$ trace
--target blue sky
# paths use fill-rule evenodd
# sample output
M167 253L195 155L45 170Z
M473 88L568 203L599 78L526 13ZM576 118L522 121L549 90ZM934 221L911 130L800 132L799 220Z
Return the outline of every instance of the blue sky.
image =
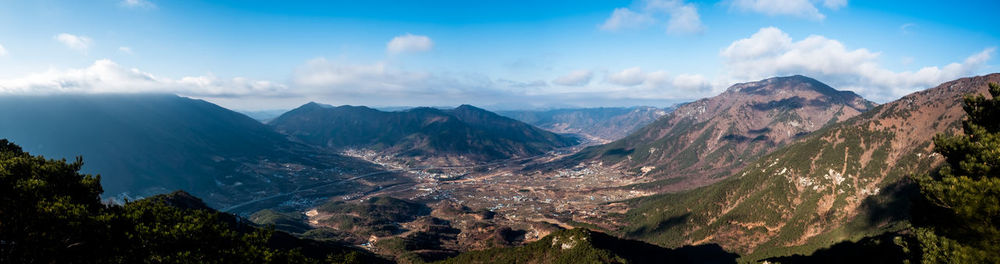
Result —
M669 0L623 1L330 1L162 1L154 0L38 1L0 0L0 94L105 93L167 92L205 99L230 108L249 110L289 108L308 102L381 106L455 105L469 103L496 109L536 107L666 105L717 94L733 83L784 75L801 74L814 77L838 89L851 90L880 103L951 79L1000 71L995 58L1000 39L1000 23L991 12L1000 6L996 1L914 1L774 0L692 1Z

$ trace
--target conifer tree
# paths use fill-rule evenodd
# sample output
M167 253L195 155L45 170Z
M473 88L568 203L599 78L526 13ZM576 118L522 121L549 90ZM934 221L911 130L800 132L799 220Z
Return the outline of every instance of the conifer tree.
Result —
M924 175L916 177L922 193L933 208L926 217L932 219L914 230L920 243L922 261L926 263L1000 263L1000 85L989 83L991 98L980 95L969 95L964 98L964 109L968 116L963 122L964 135L948 135L940 134L934 137L935 150L945 158L946 162L936 175Z

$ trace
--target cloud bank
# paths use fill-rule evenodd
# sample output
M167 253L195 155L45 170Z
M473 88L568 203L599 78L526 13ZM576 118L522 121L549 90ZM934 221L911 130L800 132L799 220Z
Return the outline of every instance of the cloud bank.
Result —
M838 89L853 90L871 100L886 101L951 80L971 75L984 68L995 52L995 48L987 48L968 57L961 61L942 66L928 66L915 71L906 71L896 72L882 67L879 62L880 53L861 48L857 49L849 49L839 41L814 34L796 42L786 33L777 28L768 27L761 29L750 37L735 41L720 52L729 77L735 80L749 81L775 76L800 74L816 78Z
M568 75L561 76L553 80L552 82L559 85L570 86L582 86L588 84L591 80L593 76L593 72L589 70L577 70L566 74Z
M715 95L736 82L754 81L775 76L800 74L815 78L841 90L852 90L871 100L883 102L951 80L975 74L983 70L995 54L995 48L986 48L959 61L941 66L928 66L912 71L894 71L880 65L880 52L859 48L850 48L840 41L817 35L795 39L776 27L765 27L745 38L738 39L721 48L717 56L724 68L715 76L681 72L675 73L636 66L607 70L580 69L537 79L515 80L475 73L435 72L405 69L389 60L362 63L331 60L321 57L308 60L290 70L288 79L281 81L255 80L243 77L221 78L210 74L172 78L160 76L134 68L124 67L108 59L101 59L88 66L74 69L56 69L9 79L0 79L0 94L113 93L171 93L208 99L238 106L254 100L254 104L261 105L281 101L284 105L316 101L334 104L388 105L451 105L470 103L479 105L558 106L596 106L663 105ZM387 46L387 51L397 53L426 51L434 46L429 38L407 34L393 39ZM89 38L66 34L64 38L55 37L69 47L84 51L91 45ZM121 46L118 52L129 53L130 49ZM6 53L0 45L0 54Z
M114 62L106 59L102 59L85 68L60 70L52 69L46 72L33 74L18 78L0 80L0 94L21 94L38 95L68 93L174 93L188 96L209 97L270 96L280 96L287 90L286 86L266 81L256 81L240 77L229 79L221 79L211 75L186 77L175 79L159 77L153 74L134 69L125 68Z

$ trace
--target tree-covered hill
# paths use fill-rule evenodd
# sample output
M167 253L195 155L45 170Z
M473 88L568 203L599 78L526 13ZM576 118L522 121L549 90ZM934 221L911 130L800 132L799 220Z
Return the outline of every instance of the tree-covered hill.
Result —
M0 138L0 263L377 263L385 261L369 253L334 243L300 239L268 228L260 228L241 218L212 210L199 199L183 192L160 195L119 205L101 203L100 176L79 174L83 161L68 162L29 155L18 146Z

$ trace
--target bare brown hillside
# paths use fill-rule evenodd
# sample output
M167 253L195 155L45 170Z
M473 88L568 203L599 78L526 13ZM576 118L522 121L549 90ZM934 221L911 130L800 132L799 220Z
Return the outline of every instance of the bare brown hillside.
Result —
M821 130L776 151L748 165L736 175L716 184L681 193L654 196L637 202L638 207L627 214L632 224L626 234L669 246L689 244L718 243L727 249L746 254L764 248L774 251L792 247L794 253L809 253L813 250L840 241L878 233L897 227L908 220L908 199L898 196L905 193L905 176L917 173L927 173L942 161L933 151L932 138L936 133L958 133L964 115L961 99L966 94L986 92L988 82L1000 82L1000 73L951 81L880 106L864 114Z
M608 144L589 148L563 161L569 163L595 161L636 174L672 183L665 187L669 190L684 189L708 184L731 174L745 164L803 135L828 125L858 115L875 105L850 91L838 91L816 80L802 76L772 78L755 82L736 84L718 96L699 100L682 106L664 117L624 138Z

